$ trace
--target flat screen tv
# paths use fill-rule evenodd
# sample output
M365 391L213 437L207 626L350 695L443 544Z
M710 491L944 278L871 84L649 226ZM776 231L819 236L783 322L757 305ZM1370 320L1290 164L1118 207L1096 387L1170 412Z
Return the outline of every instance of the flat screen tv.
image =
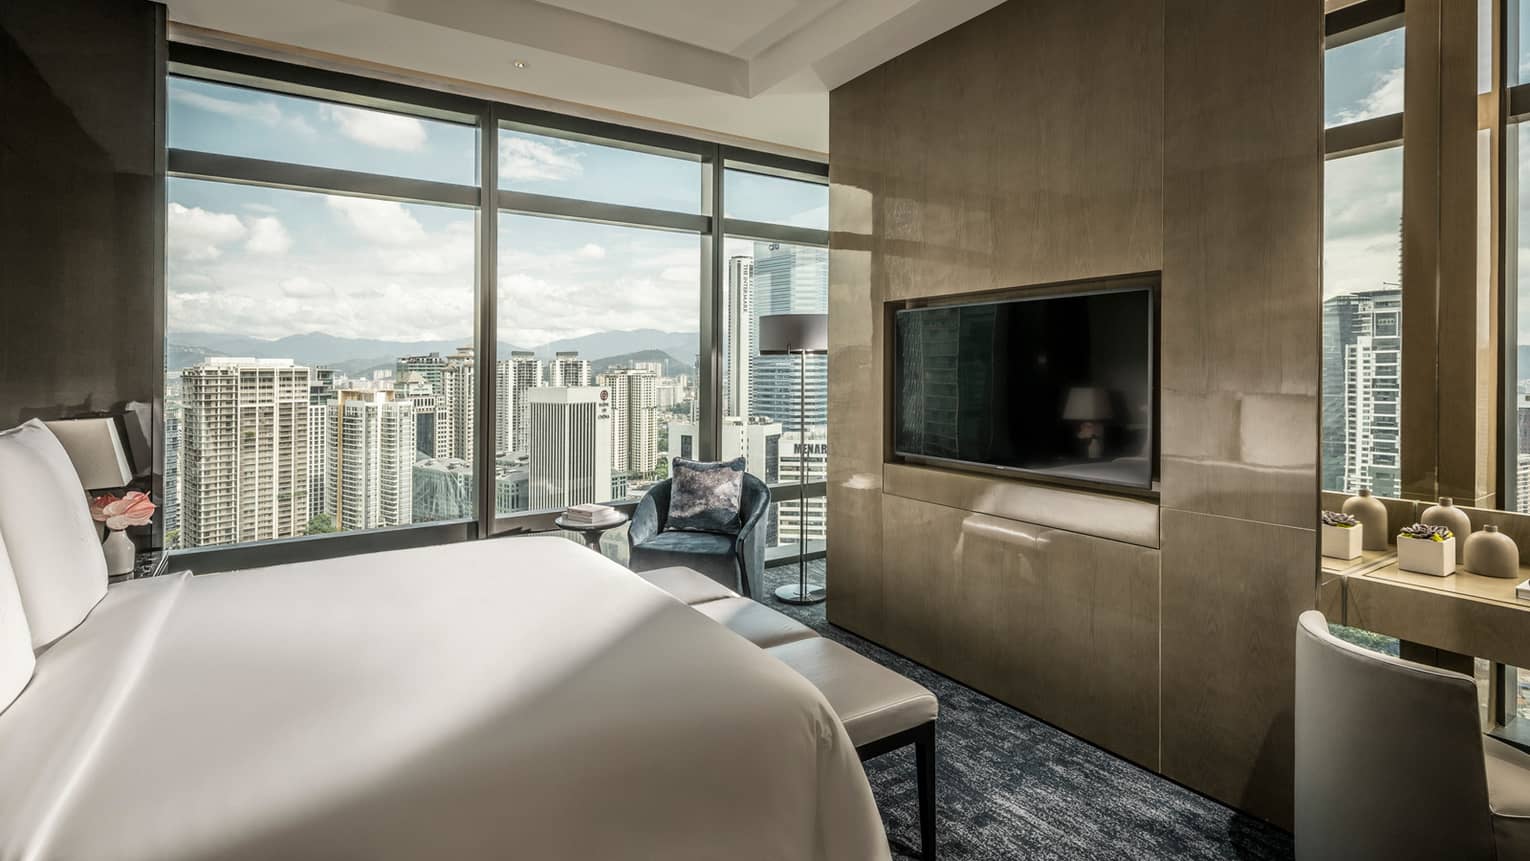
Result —
M1150 489L1155 476L1155 289L1149 285L1026 298L901 309L894 313L892 421L895 453L904 458L1018 471L1040 478Z

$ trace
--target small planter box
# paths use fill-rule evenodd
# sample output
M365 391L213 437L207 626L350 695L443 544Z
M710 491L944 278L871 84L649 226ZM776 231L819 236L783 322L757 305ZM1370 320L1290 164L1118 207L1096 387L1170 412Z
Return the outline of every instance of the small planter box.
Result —
M1453 573L1455 569L1455 536L1441 542L1425 539L1416 539L1399 536L1397 542L1399 568L1405 571L1443 577Z
M1352 560L1361 557L1363 539L1363 525L1359 524L1349 527L1334 526L1325 524L1321 526L1322 556L1344 560Z

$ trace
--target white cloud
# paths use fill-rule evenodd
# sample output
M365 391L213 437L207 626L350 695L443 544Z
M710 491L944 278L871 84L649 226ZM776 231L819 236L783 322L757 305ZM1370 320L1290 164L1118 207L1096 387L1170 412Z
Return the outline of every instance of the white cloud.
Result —
M245 250L255 254L278 255L286 253L292 246L292 238L282 223L276 216L261 216L247 219L250 233L244 245Z
M172 202L168 209L168 222L169 252L172 256L191 261L217 259L222 253L221 246L238 241L246 236L247 230L236 215L209 211Z
M588 260L603 260L606 256L606 250L601 246L595 243L586 243L576 252L578 257Z
M359 237L369 241L390 245L402 245L424 241L427 235L423 227L400 202L337 196L326 196L326 205Z
M359 143L378 148L414 152L423 149L427 141L427 132L424 124L417 118L384 112L368 110L344 105L325 105L320 108L322 116L335 124L343 135Z
M304 276L299 275L282 281L280 286L285 296L295 298L311 298L332 295L333 291L326 285Z
M203 93L177 88L169 95L172 101L200 110L218 114L227 117L252 121L271 127L280 127L309 136L315 132L303 118L287 116L274 101L268 99L246 102L220 98Z
M548 144L523 138L506 136L500 139L499 170L501 177L520 182L560 181L583 175L582 165L574 155L559 151Z
M1340 125L1402 112L1404 108L1404 69L1399 67L1376 77L1372 90L1360 100L1356 108L1340 112L1336 117L1333 124Z

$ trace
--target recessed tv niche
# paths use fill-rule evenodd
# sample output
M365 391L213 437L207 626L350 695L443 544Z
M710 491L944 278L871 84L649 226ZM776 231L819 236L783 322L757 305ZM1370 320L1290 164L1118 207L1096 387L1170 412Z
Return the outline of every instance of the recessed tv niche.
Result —
M1035 477L1149 489L1155 475L1155 289L1151 286L1133 286L1024 298L900 309L894 315L892 418L895 454L907 459L1019 471Z

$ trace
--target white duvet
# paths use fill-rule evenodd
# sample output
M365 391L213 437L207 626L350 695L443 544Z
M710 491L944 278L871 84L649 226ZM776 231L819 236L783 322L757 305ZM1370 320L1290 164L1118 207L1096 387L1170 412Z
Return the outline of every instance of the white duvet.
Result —
M0 857L7 859L448 859L882 859L889 851L864 773L846 733L816 689L776 659L596 554L558 538L515 538L394 552L221 575L160 577L116 586L80 627L39 656L36 677L0 720Z

